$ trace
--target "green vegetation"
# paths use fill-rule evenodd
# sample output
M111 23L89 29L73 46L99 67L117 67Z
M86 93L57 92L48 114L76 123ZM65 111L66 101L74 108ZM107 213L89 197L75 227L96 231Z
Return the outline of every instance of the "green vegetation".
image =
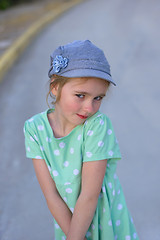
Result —
M5 10L6 8L10 7L11 3L10 2L12 1L8 0L0 0L0 8L1 10Z
M4 10L12 6L25 2L30 2L33 0L0 0L0 10Z

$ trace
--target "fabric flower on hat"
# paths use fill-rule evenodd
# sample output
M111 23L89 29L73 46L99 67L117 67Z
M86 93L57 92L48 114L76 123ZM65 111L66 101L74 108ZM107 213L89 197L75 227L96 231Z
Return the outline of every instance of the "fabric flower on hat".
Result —
M57 73L61 71L61 69L63 69L67 67L68 63L68 59L63 57L64 56L58 55L54 58L52 63L54 72Z

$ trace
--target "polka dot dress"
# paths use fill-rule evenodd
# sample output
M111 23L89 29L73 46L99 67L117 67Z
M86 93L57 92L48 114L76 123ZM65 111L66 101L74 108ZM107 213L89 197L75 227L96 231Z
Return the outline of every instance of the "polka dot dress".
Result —
M117 162L121 157L119 148L111 122L107 116L98 112L88 119L84 124L76 126L70 133L70 134L62 138L55 138L47 117L48 112L54 111L54 109L50 109L42 113L36 115L25 122L24 130L25 136L26 156L29 158L44 159L47 165L52 178L55 182L59 193L68 206L72 213L81 190L81 174L83 162L96 161L108 159L106 171L94 216L86 235L87 240L139 240L132 219L128 210L120 183L116 174L116 168ZM55 221L55 240L64 240L67 238L57 223Z

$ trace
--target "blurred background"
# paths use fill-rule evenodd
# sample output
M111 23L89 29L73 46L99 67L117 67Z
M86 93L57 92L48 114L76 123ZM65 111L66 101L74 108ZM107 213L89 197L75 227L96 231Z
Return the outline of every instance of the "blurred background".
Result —
M140 0L98 0L73 1L69 0L48 0L22 1L0 0L0 65L9 48L36 22L48 14L57 11L67 4L78 3L41 29L40 33L36 35L14 63L1 78L0 85L0 150L1 154L0 161L0 240L35 240L54 239L53 220L50 214L36 179L31 160L25 157L23 129L24 122L33 115L47 109L46 96L48 89L48 81L49 57L51 52L58 46L78 39L82 40L89 39L95 44L104 50L111 66L112 75L117 83L117 87L112 87L102 105L101 110L109 116L112 121L121 148L122 158L118 165L117 170L126 198L127 203L134 220L140 240L159 240L160 232L160 212L159 208L160 196L158 184L160 177L159 171L160 167L159 155L160 141L160 91L159 71L160 59L160 33L159 29L160 21L160 0Z
M23 3L31 3L34 1L32 0L1 0L0 4L0 8L1 10L5 10L13 6Z

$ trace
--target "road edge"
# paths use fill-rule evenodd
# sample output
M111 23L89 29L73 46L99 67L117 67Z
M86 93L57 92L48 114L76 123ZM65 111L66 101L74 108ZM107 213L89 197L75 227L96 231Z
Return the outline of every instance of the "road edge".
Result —
M14 63L26 48L41 30L50 23L56 19L65 12L75 6L84 1L85 0L73 0L68 2L64 2L55 8L38 20L23 33L4 53L0 58L0 82L2 82L3 78L7 72Z

